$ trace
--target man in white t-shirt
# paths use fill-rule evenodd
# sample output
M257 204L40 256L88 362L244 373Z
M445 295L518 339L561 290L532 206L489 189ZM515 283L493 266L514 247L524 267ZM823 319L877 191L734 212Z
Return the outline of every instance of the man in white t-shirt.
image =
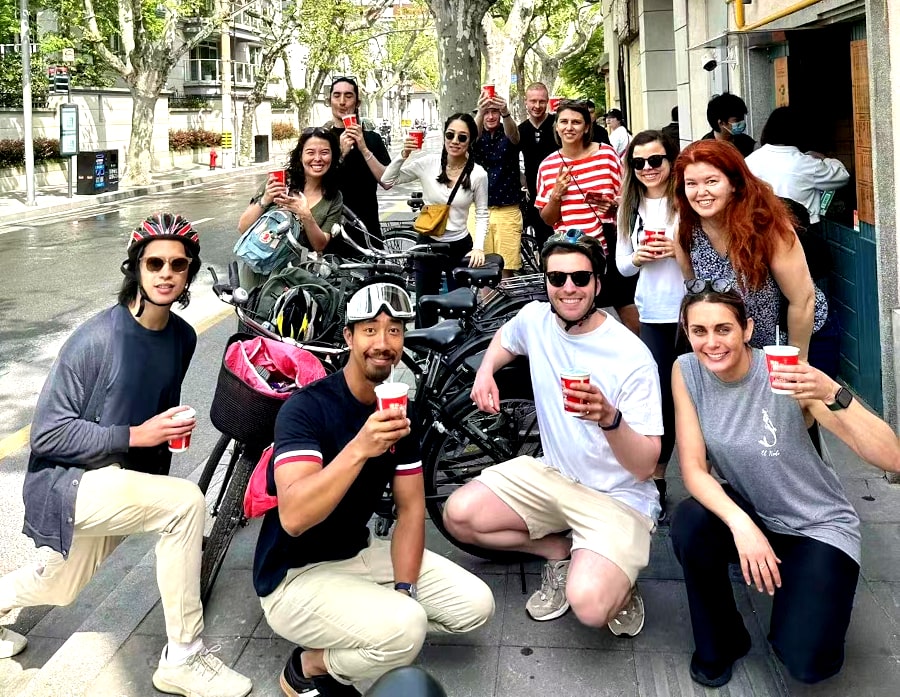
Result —
M551 236L543 251L549 301L528 304L496 334L483 359L472 390L473 401L482 411L497 413L502 402L493 374L520 354L528 357L543 451L542 458L520 457L487 469L448 498L444 513L445 526L458 540L484 547L525 552L546 558L541 588L528 599L526 609L534 620L550 620L563 615L571 606L581 622L594 627L607 624L614 634L635 636L644 625L643 603L634 581L649 560L650 538L660 509L657 490L651 479L658 458L663 427L658 373L650 352L634 334L594 305L606 262L599 242L574 229ZM591 382L562 389L560 374L569 370L589 373Z

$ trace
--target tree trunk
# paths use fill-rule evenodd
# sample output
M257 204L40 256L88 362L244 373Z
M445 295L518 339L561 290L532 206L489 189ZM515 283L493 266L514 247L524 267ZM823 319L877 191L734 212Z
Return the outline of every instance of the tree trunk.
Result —
M442 121L455 112L468 112L475 106L480 88L481 66L481 48L483 40L482 18L495 0L428 0L435 22L441 79L438 99Z
M509 17L503 25L498 27L490 15L485 13L481 23L485 34L485 44L487 59L487 83L495 85L496 94L508 100L510 87L510 76L513 70L517 48L524 43L534 11L535 0L515 0L511 8Z
M281 55L285 45L281 41L265 48L256 71L254 85L243 105L238 160L241 167L251 164L253 160L253 126L256 107L261 103L277 60Z
M138 74L136 81L129 85L133 102L131 135L126 159L123 183L127 185L145 185L151 183L152 157L152 140L155 117L155 106L165 78L160 79L155 71Z

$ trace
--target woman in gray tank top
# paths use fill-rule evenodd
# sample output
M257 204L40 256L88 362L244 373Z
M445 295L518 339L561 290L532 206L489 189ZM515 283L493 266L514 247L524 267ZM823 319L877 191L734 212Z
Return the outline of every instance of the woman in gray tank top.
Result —
M750 651L750 636L737 609L728 570L729 563L739 561L746 584L774 596L769 638L775 653L795 679L812 684L836 674L843 664L843 647L859 573L860 548L859 519L845 495L836 473L817 453L806 430L815 421L841 439L863 459L884 470L900 471L900 443L890 427L853 400L848 390L811 365L781 366L770 376L793 394L774 394L764 353L749 346L754 324L730 280L687 281L688 292L682 304L681 320L693 351L679 358L672 373L679 458L685 485L692 497L682 502L674 513L670 536L685 577L695 645L690 667L691 678L704 686L718 687L730 681L733 663ZM711 475L711 466L725 483Z

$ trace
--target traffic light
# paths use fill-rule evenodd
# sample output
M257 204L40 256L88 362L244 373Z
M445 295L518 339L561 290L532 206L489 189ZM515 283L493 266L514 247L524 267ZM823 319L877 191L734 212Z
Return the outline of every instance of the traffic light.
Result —
M62 93L67 94L70 90L70 78L68 71L65 67L57 67L55 72L52 77L53 81L53 88L56 93Z

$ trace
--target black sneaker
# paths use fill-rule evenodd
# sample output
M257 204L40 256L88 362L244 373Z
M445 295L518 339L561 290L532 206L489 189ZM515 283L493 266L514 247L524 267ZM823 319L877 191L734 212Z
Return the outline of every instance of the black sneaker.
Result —
M656 478L654 482L658 490L661 509L658 519L659 524L667 520L667 484L665 479L661 478Z
M706 687L716 688L724 686L731 680L733 673L733 664L748 653L751 647L751 641L748 634L742 638L744 643L740 644L735 650L733 659L717 666L707 665L701 665L694 651L690 664L690 677L696 682Z
M289 676L287 667L280 676L279 684L286 697L361 697L361 693L356 690L352 685L345 685L340 683L328 674L309 678L303 677Z

